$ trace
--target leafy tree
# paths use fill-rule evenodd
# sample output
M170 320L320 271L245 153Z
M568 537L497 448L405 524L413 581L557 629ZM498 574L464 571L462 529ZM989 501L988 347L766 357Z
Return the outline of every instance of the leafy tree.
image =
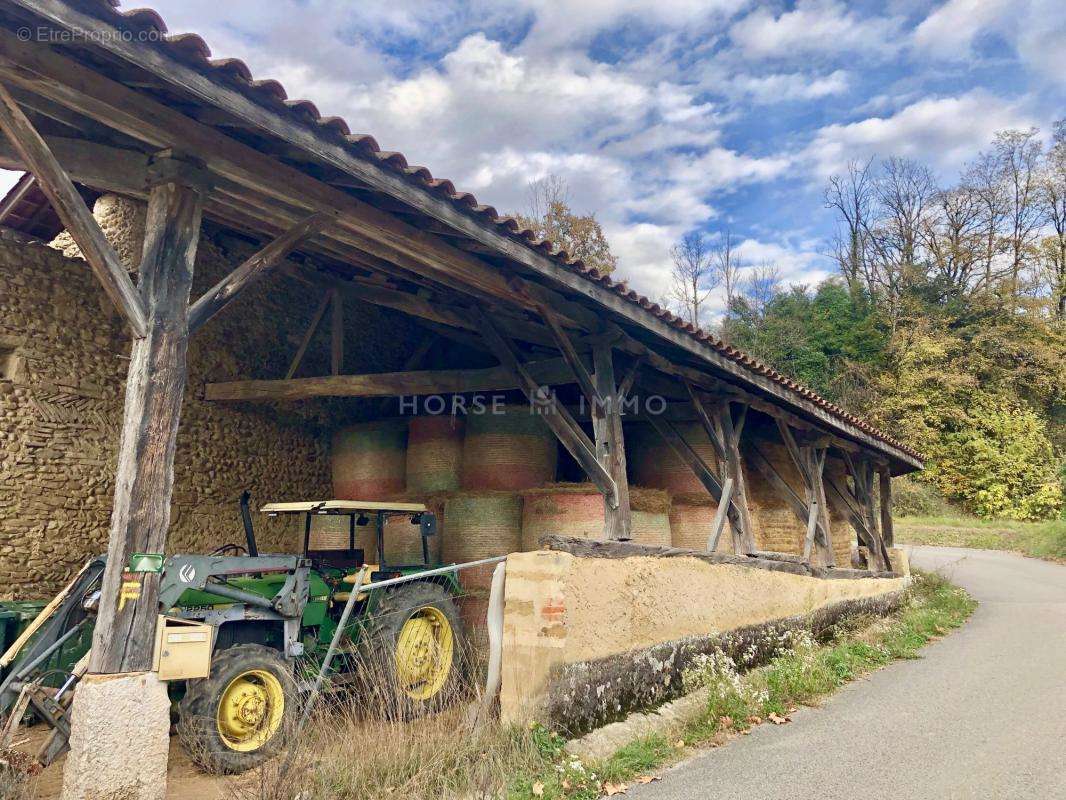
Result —
M528 190L528 213L514 215L519 224L531 230L539 237L550 241L567 251L570 256L580 259L589 267L597 269L601 274L608 274L615 269L617 262L600 224L594 214L578 215L569 206L568 189L565 180L556 175L549 175L544 178L530 183Z

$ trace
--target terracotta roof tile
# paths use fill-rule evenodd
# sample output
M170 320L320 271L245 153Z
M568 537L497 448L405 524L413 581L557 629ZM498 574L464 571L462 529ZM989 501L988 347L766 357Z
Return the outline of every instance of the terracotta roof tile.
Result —
M365 158L369 157L426 190L448 198L458 207L482 220L490 221L498 231L550 257L566 268L606 287L665 322L707 344L723 355L807 398L834 416L849 423L870 435L919 459L918 453L865 421L831 403L798 383L682 320L671 312L610 278L590 269L550 242L538 239L531 231L523 228L511 217L498 214L493 207L480 204L473 194L457 190L450 180L434 178L426 167L410 167L402 153L382 151L373 137L365 134L351 134L347 123L339 117L321 117L315 105L307 100L288 101L285 88L277 80L255 80L245 63L235 59L212 59L208 45L196 34L165 35L162 43L174 56L222 81L240 88L263 104L288 113L305 124L313 124L325 134L348 146L355 155ZM151 28L165 34L168 29L158 13L150 9L117 10L118 0L95 0L116 24L142 29Z

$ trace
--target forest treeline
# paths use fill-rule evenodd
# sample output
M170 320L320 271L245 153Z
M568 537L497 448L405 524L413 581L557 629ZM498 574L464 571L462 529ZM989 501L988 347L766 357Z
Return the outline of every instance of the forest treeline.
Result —
M779 285L772 264L753 269L731 295L720 329L724 337L848 409L862 415L925 454L927 467L920 478L953 503L980 516L1038 520L1063 514L1066 454L1066 123L1056 124L1049 148L1044 148L1037 130L1000 132L987 150L963 170L956 184L940 186L926 164L899 157L854 164L829 182L824 199L840 225L832 253L838 274L814 287ZM720 250L712 248L710 263L722 261Z

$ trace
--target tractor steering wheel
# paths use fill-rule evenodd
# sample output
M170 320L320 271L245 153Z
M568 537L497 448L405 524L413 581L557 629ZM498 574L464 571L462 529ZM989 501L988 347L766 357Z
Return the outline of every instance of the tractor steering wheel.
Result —
M247 548L239 544L227 543L217 548L210 553L211 556L231 555L247 555L248 553Z

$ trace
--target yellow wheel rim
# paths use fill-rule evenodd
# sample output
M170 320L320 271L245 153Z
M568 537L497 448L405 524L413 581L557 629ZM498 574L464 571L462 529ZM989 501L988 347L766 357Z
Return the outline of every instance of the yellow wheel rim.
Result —
M240 752L249 752L261 748L273 737L280 727L284 713L285 697L281 682L274 674L266 670L249 670L237 676L227 685L219 701L216 718L218 732L222 741L229 749Z
M426 701L438 694L444 686L451 671L454 643L453 631L445 613L432 606L427 606L418 609L411 615L400 630L395 653L397 676L401 689L412 699Z

